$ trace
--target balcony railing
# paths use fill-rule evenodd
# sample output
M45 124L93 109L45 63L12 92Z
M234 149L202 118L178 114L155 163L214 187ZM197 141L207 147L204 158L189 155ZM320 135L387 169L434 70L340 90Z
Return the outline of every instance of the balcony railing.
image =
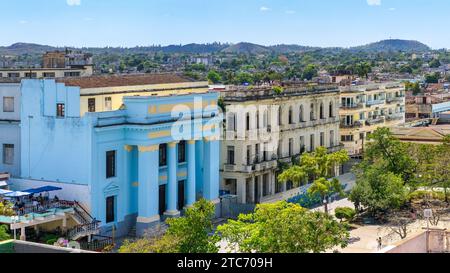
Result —
M385 102L385 100L384 99L380 99L378 100L374 100L368 101L366 102L366 106L370 107L371 106L384 104Z
M348 124L341 122L340 127L345 129L346 128L361 128L363 125L364 124L359 121L356 121L351 124Z
M386 120L389 121L401 120L405 118L405 114L403 113L399 113L401 114L390 115L386 117Z
M373 125L380 124L385 122L385 117L376 117L378 118L373 118L366 120L366 125L370 126Z
M364 103L352 103L354 104L349 104L341 105L340 108L344 110L359 109L363 108L364 107Z
M402 97L397 97L387 98L386 101L388 103L399 102L403 102L405 98L404 96L400 96Z

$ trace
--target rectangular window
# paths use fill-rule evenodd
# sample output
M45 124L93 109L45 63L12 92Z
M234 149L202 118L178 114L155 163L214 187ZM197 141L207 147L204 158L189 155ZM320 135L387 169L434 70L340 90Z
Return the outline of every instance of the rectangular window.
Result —
M181 141L178 145L178 161L179 163L183 163L186 162L186 143L185 141Z
M269 160L268 144L266 143L264 143L263 148L264 149L263 154L263 161L265 162Z
M14 112L14 97L3 97L3 112Z
M235 147L233 146L228 146L227 149L227 161L229 165L234 165L235 163Z
M14 73L8 73L8 77L11 78L20 78L20 73L12 72Z
M283 153L282 146L283 144L281 140L280 140L278 144L277 154L279 159L283 157Z
M236 115L233 113L229 113L228 116L228 131L236 131Z
M108 151L106 154L106 179L116 177L116 151Z
M291 137L291 139L289 139L289 156L293 156L294 152L293 150L294 148L294 141Z
M353 135L344 135L342 136L341 137L341 141L344 142L349 142L353 141L354 137L353 139Z
M88 112L93 112L97 111L94 109L96 109L95 106L95 98L89 98L88 101Z
M251 146L247 146L247 152L246 156L247 160L247 166L251 165Z
M300 154L303 154L305 151L305 141L304 136L300 136Z
M58 103L57 106L57 117L60 118L64 118L65 116L65 104L61 103Z
M315 149L315 136L316 135L312 134L310 136L310 152L313 152Z
M43 75L44 78L55 78L56 76L54 72L44 72Z
M325 133L321 132L320 135L320 145L321 147L325 147Z
M105 97L105 111L111 111L112 109L112 98L110 97Z
M167 144L161 144L159 147L159 163L160 167L167 166Z
M37 78L37 73L33 72L32 73L28 72L26 74L25 72L25 77L28 78Z
M3 164L8 165L13 165L14 161L14 145L12 144L3 144Z
M66 77L79 77L81 75L80 72L65 72L64 75Z
M111 196L111 197L106 198L106 223L116 222L115 221L115 196Z
M335 138L334 134L334 130L330 131L330 147L334 147L335 145L335 143L334 138Z

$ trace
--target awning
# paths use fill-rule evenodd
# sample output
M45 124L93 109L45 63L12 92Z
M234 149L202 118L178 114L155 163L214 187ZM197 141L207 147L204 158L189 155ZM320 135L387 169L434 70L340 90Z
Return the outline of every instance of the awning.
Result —
M30 189L23 191L31 194L36 194L44 192L48 192L62 190L62 188L51 186L44 186L46 187L42 187L33 189Z
M6 195L4 194L12 193L12 191L0 189L0 195Z
M5 197L21 197L30 195L31 194L27 192L23 192L17 191L18 192L13 192L5 194Z
M0 181L0 187L4 187L9 185L7 181Z

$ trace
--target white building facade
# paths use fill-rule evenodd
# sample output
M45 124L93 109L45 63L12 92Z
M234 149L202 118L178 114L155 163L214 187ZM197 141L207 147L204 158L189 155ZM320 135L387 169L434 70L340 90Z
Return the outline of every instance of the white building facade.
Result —
M341 87L340 119L341 119L340 127L341 141L348 152L350 156L359 156L363 154L365 143L366 145L368 135L380 127L395 127L405 122L405 89L404 84L395 82L389 82L387 83L375 83L371 84Z
M223 91L222 95L226 110L226 117L224 138L221 148L221 190L227 194L238 195L238 203L262 203L270 199L276 194L292 189L292 185L280 184L276 181L282 164L292 164L292 160L299 157L303 152L313 151L320 146L326 147L331 151L340 150L339 135L339 90L337 86L329 85L306 86L302 85L292 85L283 88L282 92L278 92L270 87L240 88Z

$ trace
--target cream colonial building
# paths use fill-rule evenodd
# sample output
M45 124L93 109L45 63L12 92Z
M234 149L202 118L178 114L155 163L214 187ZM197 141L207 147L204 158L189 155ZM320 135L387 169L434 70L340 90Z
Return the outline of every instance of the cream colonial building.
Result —
M67 78L57 79L57 83L62 83L66 86L73 86L80 87L80 113L82 116L86 113L91 112L105 112L118 110L123 104L123 97L128 96L163 96L176 95L201 94L208 91L208 82L204 81L194 81L177 74L168 73L164 74L147 74L125 75L101 76L97 76L73 78Z
M293 158L306 151L311 151L320 146L326 147L333 151L340 149L339 136L339 90L337 86L327 85L291 85L285 87L281 93L276 91L271 87L233 87L220 92L226 109L224 138L221 148L221 190L237 195L239 203L261 203L270 198L275 194L291 189L291 185L277 183L276 178L280 162L291 164Z
M363 151L367 136L379 127L394 127L405 122L405 88L402 83L392 82L387 83L375 83L363 85L347 86L341 87L340 124L340 132L341 142L348 151L350 156L360 156Z

